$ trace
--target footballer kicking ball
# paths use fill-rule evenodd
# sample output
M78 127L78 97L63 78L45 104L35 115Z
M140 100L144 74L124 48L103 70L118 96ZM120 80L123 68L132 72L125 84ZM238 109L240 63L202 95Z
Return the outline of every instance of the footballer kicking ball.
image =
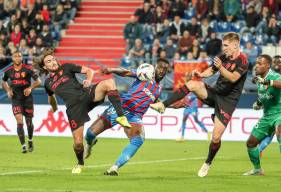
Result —
M144 63L140 65L139 66L137 69L136 74L138 79L142 81L150 81L154 78L155 74L155 71L153 65L146 63Z

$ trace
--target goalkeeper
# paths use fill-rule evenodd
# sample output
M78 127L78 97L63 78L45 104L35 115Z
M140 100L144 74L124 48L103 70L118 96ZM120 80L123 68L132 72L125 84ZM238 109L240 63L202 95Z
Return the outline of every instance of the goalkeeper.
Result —
M258 102L254 104L254 108L260 107L262 104L264 113L263 116L255 126L252 131L250 136L247 142L248 154L251 161L254 167L255 168L243 174L245 175L264 175L264 171L261 167L260 160L260 151L258 147L257 147L264 138L272 135L276 129L276 135L279 143L280 153L281 151L281 119L280 115L281 109L281 75L278 73L270 69L272 61L271 57L268 55L260 55L257 59L255 67L256 76L253 81L258 84Z

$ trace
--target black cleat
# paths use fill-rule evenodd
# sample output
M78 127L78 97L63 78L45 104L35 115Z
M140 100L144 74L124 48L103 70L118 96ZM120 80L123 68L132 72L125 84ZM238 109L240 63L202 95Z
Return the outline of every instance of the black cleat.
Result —
M26 145L23 145L22 148L22 153L27 153L27 150Z
M28 141L28 150L29 152L33 152L34 148L33 143L33 141Z

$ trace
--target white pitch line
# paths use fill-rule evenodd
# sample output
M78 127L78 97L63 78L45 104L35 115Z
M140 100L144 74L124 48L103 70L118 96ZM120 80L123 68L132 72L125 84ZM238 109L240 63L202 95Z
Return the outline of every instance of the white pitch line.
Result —
M130 162L126 165L134 165L149 164L164 163L180 161L195 160L201 160L206 158L204 157L193 157L189 158L185 158L175 159L157 160L145 161L134 162ZM62 168L60 169L41 170L30 170L24 171L10 172L0 173L0 176L14 175L21 174L41 173L53 171L71 170L73 168ZM107 167L113 165L111 164L102 164L98 165L90 165L84 167L86 168L94 168Z

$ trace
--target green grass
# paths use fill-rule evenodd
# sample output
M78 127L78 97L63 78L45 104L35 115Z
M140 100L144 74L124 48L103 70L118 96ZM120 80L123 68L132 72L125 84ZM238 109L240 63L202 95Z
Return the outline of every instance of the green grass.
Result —
M169 192L184 191L204 191L208 192L213 191L217 192L222 191L281 191L281 162L279 150L277 144L271 144L267 149L262 160L262 164L265 171L266 176L255 176L249 177L241 176L242 173L252 168L247 155L244 142L223 142L222 147L216 158L207 178L198 178L197 173L207 154L208 142L204 141L188 141L181 143L165 140L147 140L133 159L125 166L118 171L120 175L116 177L104 176L103 173L117 158L122 149L129 142L124 139L103 139L102 137L94 148L93 156L85 162L86 166L81 175L71 175L71 168L76 162L75 156L72 149L72 138L44 137L35 137L35 150L33 153L21 154L17 137L4 136L0 136L0 191L7 191L64 192L88 192L92 191L99 192L112 192L131 191L135 192L156 191L165 191ZM8 172L11 175L3 175ZM27 172L25 171L38 171L36 172Z

